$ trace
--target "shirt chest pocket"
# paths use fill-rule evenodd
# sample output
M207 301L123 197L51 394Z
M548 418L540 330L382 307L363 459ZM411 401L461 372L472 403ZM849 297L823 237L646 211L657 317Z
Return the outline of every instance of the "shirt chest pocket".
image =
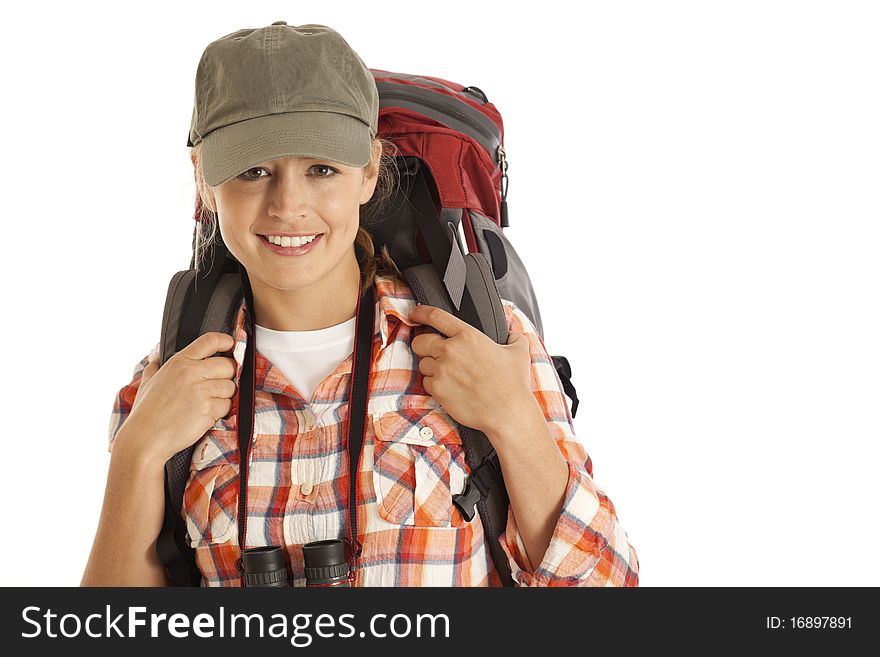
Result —
M462 442L456 421L440 408L409 409L371 414L375 436L374 447L373 482L378 514L386 521L394 524L433 527L455 527L467 524L452 503L452 495L462 492L467 472Z
M210 430L195 446L188 479L184 493L183 510L189 541L193 548L218 544L237 539L237 521L239 489L237 451L234 455L236 463L228 457L233 455L226 449L231 438L237 446L236 432Z

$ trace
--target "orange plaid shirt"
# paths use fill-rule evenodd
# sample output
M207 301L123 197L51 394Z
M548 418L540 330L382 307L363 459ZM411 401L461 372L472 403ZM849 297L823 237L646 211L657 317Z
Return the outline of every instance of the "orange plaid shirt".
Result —
M428 328L407 320L415 301L409 286L398 278L377 278L377 298L370 397L358 482L358 534L364 548L355 586L501 586L501 581L490 556L479 515L467 523L453 505L451 496L461 492L469 471L456 421L424 390L411 340ZM348 453L343 447L352 356L340 363L307 401L261 353L257 344L256 360L254 443L249 456L247 547L278 545L285 547L290 586L305 586L302 544L347 535L349 476ZM539 334L527 316L510 301L502 301L510 330L521 330L530 342L531 384L552 435L570 468L564 504L542 562L532 572L511 508L501 544L511 566L514 582L522 586L638 586L638 558L618 520L613 503L593 481L591 460L575 435L570 412L556 370ZM206 586L240 586L240 577L235 564L239 556L238 523L239 464L236 395L229 414L219 420L196 444L181 511ZM116 394L109 429L110 447L131 408L148 356L135 365L131 381ZM236 383L240 379L246 344L243 301L234 324Z

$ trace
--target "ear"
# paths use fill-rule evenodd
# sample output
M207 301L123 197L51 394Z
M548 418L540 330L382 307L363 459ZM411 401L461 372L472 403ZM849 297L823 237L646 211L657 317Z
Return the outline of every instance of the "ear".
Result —
M372 143L372 154L371 161L368 167L363 170L365 174L363 179L362 188L360 196L360 204L362 205L371 199L377 185L382 149L382 143L376 138Z

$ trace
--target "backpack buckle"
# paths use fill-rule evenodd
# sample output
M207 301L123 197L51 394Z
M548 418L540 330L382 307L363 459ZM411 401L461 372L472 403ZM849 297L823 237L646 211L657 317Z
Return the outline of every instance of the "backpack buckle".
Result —
M452 496L452 501L459 510L462 515L468 522L472 521L476 514L476 504L482 499L483 495L477 486L475 486L469 478L466 482L463 492Z

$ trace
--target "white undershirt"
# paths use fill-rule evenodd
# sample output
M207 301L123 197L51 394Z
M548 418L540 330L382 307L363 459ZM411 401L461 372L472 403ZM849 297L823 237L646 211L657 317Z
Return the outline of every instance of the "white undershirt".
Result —
M322 329L307 331L279 331L266 328L256 324L256 345L259 352L284 374L287 379L306 400L310 400L319 383L335 370L337 366L351 354L354 348L356 316L345 322Z

